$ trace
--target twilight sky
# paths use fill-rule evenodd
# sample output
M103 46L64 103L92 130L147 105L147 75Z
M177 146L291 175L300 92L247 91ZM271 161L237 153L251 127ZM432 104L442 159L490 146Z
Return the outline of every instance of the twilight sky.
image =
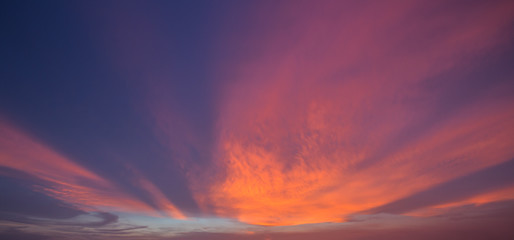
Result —
M514 2L490 0L387 0L383 1L309 0L107 1L3 1L0 5L0 62L0 239L36 240L93 239L195 240L200 239L247 240L396 239L514 239L514 40Z

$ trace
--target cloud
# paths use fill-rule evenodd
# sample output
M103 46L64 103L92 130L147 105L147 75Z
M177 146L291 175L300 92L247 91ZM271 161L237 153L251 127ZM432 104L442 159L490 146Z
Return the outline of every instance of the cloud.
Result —
M23 32L19 46L17 36L8 35L7 54L15 59L8 62L7 87L0 89L0 109L10 121L0 119L0 186L8 195L0 197L0 227L6 237L51 237L55 239L324 239L428 238L505 238L513 235L508 225L514 194L512 178L514 151L514 85L512 81L514 5L508 1L387 1L331 1L321 2L298 1L293 4L284 1L220 2L215 4L135 2L120 4L94 2L78 4L81 14L62 8L33 8L25 12L12 9L16 32ZM32 49L28 57L17 54L18 49ZM55 41L55 35L74 44L69 46ZM73 56L80 56L80 65L74 62Z
M244 14L246 26L227 23L227 35L220 36L221 48L234 50L234 55L218 64L220 79L228 79L222 89L217 144L213 152L216 176L205 182L193 184L197 201L206 209L211 209L216 215L232 217L247 223L267 225L289 225L322 222L343 222L347 215L386 204L451 180L513 158L513 98L501 89L514 89L507 78L499 77L492 81L483 76L496 72L495 64L484 61L484 56L501 59L500 54L490 55L497 48L505 47L511 36L506 30L512 20L513 5L505 2L464 4L444 4L440 2L397 2L392 3L354 4L338 3L314 5L304 2L291 6L279 3L259 5ZM472 68L483 65L479 71ZM260 18L265 12L267 19Z
M100 219L100 221L83 222L79 223L60 223L63 225L77 226L88 227L101 227L109 224L116 223L118 220L118 216L110 213L104 212L97 212L99 213L94 213L93 216Z
M154 215L160 215L160 209L154 207L129 194L123 189L93 172L62 156L43 145L33 140L5 122L0 122L0 149L3 153L0 157L0 166L4 169L1 173L24 179L32 185L33 190L38 192L37 196L44 194L54 201L67 203L66 204L82 211L96 211L100 209L119 210ZM166 209L161 209L165 211L172 209L171 215L183 216L171 203L166 203ZM147 192L147 198L163 198L155 191ZM143 178L139 181L147 181ZM31 209L30 205L25 208ZM15 197L13 194L8 197ZM22 207L16 209L26 209Z
M514 160L509 160L498 165L490 167L468 175L437 185L425 190L387 204L365 211L368 213L392 213L396 214L403 213L425 207L454 202L487 192L493 191L514 185L514 177L512 173L514 170Z
M0 191L5 193L0 200L0 218L4 220L28 220L18 215L27 216L49 218L70 218L84 213L84 211L64 202L53 198L43 193L34 190L32 182L21 182L9 177L0 176ZM2 168L1 172L9 171L11 175L24 176L26 175L15 170Z

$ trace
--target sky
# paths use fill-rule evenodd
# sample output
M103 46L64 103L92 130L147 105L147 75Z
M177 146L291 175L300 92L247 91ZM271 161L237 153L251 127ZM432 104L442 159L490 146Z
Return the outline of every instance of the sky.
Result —
M246 240L395 239L514 239L514 18L514 1L493 0L385 0L319 0L109 1L27 1L21 0L0 2L0 54L0 239L33 240L96 239L192 240L201 239Z

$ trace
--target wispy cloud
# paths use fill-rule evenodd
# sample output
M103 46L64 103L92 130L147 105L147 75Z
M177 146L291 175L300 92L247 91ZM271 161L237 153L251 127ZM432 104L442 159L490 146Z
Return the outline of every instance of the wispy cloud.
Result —
M95 211L99 209L106 209L138 212L148 214L157 214L162 209L155 209L142 201L125 193L124 191L114 184L72 161L64 157L45 146L33 140L15 128L5 122L0 122L0 149L2 153L0 160L0 165L8 170L3 173L8 173L15 177L23 177L20 173L30 176L29 183L33 185L34 190L45 194L51 197L72 205L78 209L86 211ZM182 216L171 203L167 203L167 208L174 210L172 215ZM147 193L157 199L162 198L156 190ZM146 184L145 187L150 188L151 184Z

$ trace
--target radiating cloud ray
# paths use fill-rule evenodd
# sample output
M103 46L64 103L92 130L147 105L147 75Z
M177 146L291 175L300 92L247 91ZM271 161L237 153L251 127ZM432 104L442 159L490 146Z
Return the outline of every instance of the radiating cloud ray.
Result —
M144 214L158 214L152 207L129 195L122 191L115 185L92 172L69 160L41 144L31 139L4 121L0 122L0 166L5 167L19 171L40 179L49 183L48 185L42 184L35 190L40 191L52 197L76 206L80 209L88 211L104 208L115 210L119 210L140 212ZM171 203L167 203L165 210L173 217L185 217ZM149 195L157 199L162 198L156 191L150 191Z
M454 202L472 197L481 194L512 186L514 185L514 160L509 160L498 165L490 167L468 175L443 183L412 195L378 207L365 211L372 214L379 213L391 213L396 214L409 212L420 208Z

